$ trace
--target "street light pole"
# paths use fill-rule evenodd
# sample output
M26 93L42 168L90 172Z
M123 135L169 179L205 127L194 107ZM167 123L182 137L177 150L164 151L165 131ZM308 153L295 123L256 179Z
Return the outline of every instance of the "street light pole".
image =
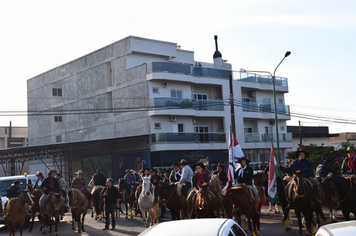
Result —
M277 157L279 165L280 163L280 157L279 138L278 124L277 107L276 101L275 82L275 75L276 71L285 58L289 56L292 53L289 51L287 51L282 59L275 69L273 75L270 72L266 71L253 71L241 69L241 71L246 72L252 72L263 73L267 73L271 76L272 80L273 89L274 103L275 125L276 127L276 133L277 151Z

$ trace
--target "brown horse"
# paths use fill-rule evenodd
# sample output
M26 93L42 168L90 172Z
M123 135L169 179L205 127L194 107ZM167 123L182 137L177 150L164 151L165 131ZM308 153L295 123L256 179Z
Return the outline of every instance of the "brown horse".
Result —
M237 187L233 187L228 190L222 195L219 194L223 201L226 211L228 218L232 218L232 213L234 209L235 215L238 222L241 226L241 215L245 215L247 219L250 232L255 234L260 235L257 229L257 224L256 219L259 219L260 214L257 211L254 203L250 195L248 186L239 186ZM253 223L253 227L252 229L251 219Z
M211 175L211 179L210 181L211 185L209 187L216 197L216 201L215 214L216 218L220 216L220 213L224 219L225 215L225 211L224 206L222 200L219 196L218 194L223 194L223 190L217 175L213 175L215 174Z
M34 203L31 207L31 224L28 232L31 232L33 228L34 220L36 216L36 213L40 213L40 209L39 200L41 197L43 193L41 189L35 189L31 186L28 187L28 188L31 194L32 199ZM42 231L43 225L41 214L38 214L37 216L39 220L40 224L40 231Z
M177 193L177 185L173 184L161 183L157 186L159 189L159 195L161 199L163 199L164 202L168 209L170 209L172 220L180 220L180 210L182 206L182 203Z
M90 205L90 203L86 196L78 189L70 189L68 190L69 204L71 209L72 217L72 230L74 230L74 224L76 220L78 223L77 232L85 232L84 226L84 222L85 216Z
M54 217L55 231L55 235L59 235L57 227L59 222L60 209L63 204L63 200L60 194L58 193L51 193L49 194L48 194L44 204L43 211L44 217L43 221L45 222L48 227L49 231L49 235L52 235L52 223L53 225L52 217ZM43 234L45 234L45 227L43 227Z
M134 184L129 184L124 178L120 178L119 181L118 186L119 192L121 192L123 197L123 201L125 205L126 213L126 220L128 217L128 206L130 206L130 218L133 218L133 211L135 199L135 195L134 194L136 190L136 185Z
M319 198L324 206L327 206L329 210L330 216L330 222L332 223L337 222L336 216L336 212L337 202L339 200L335 200L334 195L336 195L336 190L333 186L333 185L327 183L327 181L323 178L320 183L319 186L318 191L319 189Z
M102 190L106 187L102 186L94 186L91 193L94 207L94 209L92 210L92 214L93 213L95 209L95 220L101 220L104 216L104 198L101 194Z
M12 235L15 236L16 224L20 224L20 236L22 236L23 229L26 219L28 215L25 204L27 203L31 205L33 204L33 202L30 196L28 189L25 190L21 190L21 193L18 198L14 198L9 200L7 204L6 209L8 213L10 214L5 217L7 226L8 226L10 236Z
M194 198L195 198L194 209L196 218L210 218L212 209L211 208L212 203L209 197L208 192L208 183L203 183L201 186L198 182L198 191Z

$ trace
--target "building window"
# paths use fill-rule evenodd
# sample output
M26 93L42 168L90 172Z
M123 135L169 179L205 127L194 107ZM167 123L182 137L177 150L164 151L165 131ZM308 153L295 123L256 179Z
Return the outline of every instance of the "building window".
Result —
M161 123L154 123L155 130L156 129L161 129Z
M244 133L252 133L252 127L245 127L244 129Z
M153 87L152 90L153 94L159 94L159 88L157 87Z
M58 142L62 142L62 137L63 136L59 135L55 137L56 139L57 144Z
M55 122L62 122L62 116L55 116L54 118Z
M52 95L54 96L58 96L62 97L62 89L60 88L53 88L52 91Z
M262 103L265 104L271 104L270 98L262 98Z
M283 99L278 99L278 104L283 104Z
M283 131L285 131L285 126L280 126L280 130Z
M182 134L184 132L184 128L183 124L172 124L172 129L173 133L178 134Z
M182 98L182 91L178 90L171 90L171 98Z

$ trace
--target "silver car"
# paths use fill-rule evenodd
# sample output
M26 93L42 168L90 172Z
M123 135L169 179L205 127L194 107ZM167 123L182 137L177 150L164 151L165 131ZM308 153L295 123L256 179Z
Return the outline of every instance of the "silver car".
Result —
M214 218L207 218L203 219L192 219L172 221L162 223L155 225L151 228L147 229L138 236L167 236L167 234L170 236L194 235L215 236L247 236L243 229L232 219Z
M353 221L347 221L343 222L335 223L328 224L321 227L319 229L315 235L318 236L352 236L356 235L356 222L355 220Z

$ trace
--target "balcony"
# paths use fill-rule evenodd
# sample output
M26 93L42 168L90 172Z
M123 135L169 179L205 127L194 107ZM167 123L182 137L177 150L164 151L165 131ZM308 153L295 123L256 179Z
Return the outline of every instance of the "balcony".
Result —
M152 133L151 135L152 143L225 143L226 141L226 137L225 133Z
M234 71L233 73L233 77L235 80L239 80L243 81L259 83L266 84L272 84L272 80L271 76L262 75L251 73L240 72ZM276 76L275 79L275 85L280 86L288 86L288 83L287 78L279 77Z
M212 110L223 111L224 109L224 102L220 100L197 100L180 98L164 97L156 97L150 99L150 103L151 107L156 108L179 108L184 109L205 110Z
M272 104L265 104L249 102L242 102L242 108L244 112L259 112L274 113L274 105ZM277 113L280 114L290 115L290 107L287 105L278 105L276 106L277 110Z
M174 73L185 74L194 76L199 77L212 77L216 78L229 79L229 76L232 75L232 71L212 68L198 66L194 66L185 64L174 63L168 62L149 62L151 63L147 63L147 73L158 72L163 72Z
M270 141L276 142L277 140L277 135L274 133L245 133L245 141L246 143L261 142L272 142ZM279 141L282 142L292 142L292 133L279 133Z

